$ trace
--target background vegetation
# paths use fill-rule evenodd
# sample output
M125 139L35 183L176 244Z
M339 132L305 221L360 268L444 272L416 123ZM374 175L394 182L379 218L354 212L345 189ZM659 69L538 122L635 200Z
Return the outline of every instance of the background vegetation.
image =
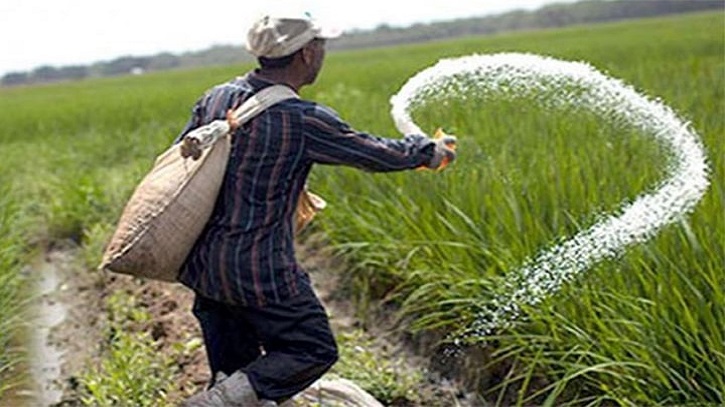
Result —
M500 404L718 405L723 403L725 354L725 306L724 201L725 67L722 13L721 12L443 42L384 49L331 53L319 83L304 91L304 96L331 105L356 127L380 134L395 135L388 100L410 76L444 57L503 51L535 52L569 60L583 60L665 102L681 114L703 138L713 171L711 188L694 213L645 244L631 249L618 259L601 264L526 315L515 327L491 337L474 338L467 351L476 350L484 356L464 371L481 398ZM401 329L420 335L438 335L467 327L499 277L559 238L571 235L662 179L667 153L648 138L593 117L542 111L526 101L451 100L449 109L426 105L415 112L420 127L431 130L440 125L460 136L460 159L447 172L373 175L338 167L315 168L310 186L331 204L316 222L352 267L347 274L349 289L365 313L383 304L401 317ZM90 248L87 261L94 265L132 188L185 123L191 105L206 88L248 69L249 65L157 73L142 76L0 90L0 140L2 144L0 218L0 310L0 340L5 345L16 327L22 298L20 266L33 242L71 238ZM0 359L0 373L18 359L4 345ZM95 392L112 401L110 390L96 386Z
M372 30L354 30L346 33L340 38L330 44L333 49L342 50L358 48L367 48L425 42L471 35L487 35L504 32L550 28L665 15L717 9L723 11L723 3L719 0L585 0L574 3L552 4L533 11L518 10L491 16L466 18L453 21L419 24L408 27L394 27L382 25ZM9 72L0 79L0 85L14 85L84 79L98 77L124 75L134 72L156 71L172 69L231 64L252 61L252 57L239 45L217 45L208 49L188 52L179 55L166 52L150 56L126 55L110 61L100 61L89 66L79 65L57 67L47 65L38 67L29 72Z
M0 309L2 313L0 317L0 352L0 395L14 384L7 380L1 380L11 374L22 355L13 339L17 337L21 323L23 319L22 307L24 303L23 293L20 289L21 285L20 273L22 264L22 243L20 227L19 210L17 203L6 186L6 182L2 182L0 192ZM0 180L6 181L5 177L0 176Z

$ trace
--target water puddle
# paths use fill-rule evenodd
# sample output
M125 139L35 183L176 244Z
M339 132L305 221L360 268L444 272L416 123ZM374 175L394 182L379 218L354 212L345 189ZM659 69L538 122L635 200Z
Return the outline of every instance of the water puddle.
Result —
M24 366L19 366L28 374L28 382L23 385L0 400L0 406L5 407L46 407L55 405L61 401L63 394L60 382L64 353L60 346L53 342L52 333L53 329L63 322L66 318L68 310L66 305L58 299L58 294L62 289L62 275L58 267L62 267L62 263L55 261L53 254L49 254L47 258L43 258L29 267L27 272L31 279L36 280L33 290L36 299L32 303L29 315L28 327L24 337L24 347L28 356Z
M35 271L40 277L37 284L37 292L41 296L34 311L35 321L35 327L29 336L31 352L29 356L29 364L31 376L36 385L35 405L46 406L60 402L63 393L58 383L60 379L64 351L52 341L51 330L65 320L67 313L67 308L65 304L55 298L54 294L61 289L61 279L56 264L45 260Z

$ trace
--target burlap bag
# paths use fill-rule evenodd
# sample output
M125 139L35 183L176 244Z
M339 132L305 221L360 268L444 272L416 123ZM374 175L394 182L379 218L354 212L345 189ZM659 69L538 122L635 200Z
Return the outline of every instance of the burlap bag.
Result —
M114 234L105 250L100 269L163 281L176 281L179 269L205 226L213 209L224 175L230 151L230 128L247 121L273 104L285 99L297 97L289 88L282 86L272 86L263 90L248 100L226 121L215 121L188 134L182 143L176 144L158 157L152 169L139 184L124 209ZM321 207L313 201L305 203L305 221L296 225L299 231Z
M312 220L317 213L326 207L326 202L320 197L304 189L299 198L295 216L295 231L298 233L306 227Z

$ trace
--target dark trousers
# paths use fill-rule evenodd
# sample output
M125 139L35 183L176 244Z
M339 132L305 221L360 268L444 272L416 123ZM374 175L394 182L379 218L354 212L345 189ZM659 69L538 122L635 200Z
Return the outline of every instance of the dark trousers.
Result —
M302 391L320 377L337 361L338 355L336 343L325 311L309 283L300 284L300 294L280 303L270 304L260 308L232 306L197 295L194 303L193 312L201 324L210 368L213 375L220 371L228 375L240 369L246 374L260 399L283 401Z

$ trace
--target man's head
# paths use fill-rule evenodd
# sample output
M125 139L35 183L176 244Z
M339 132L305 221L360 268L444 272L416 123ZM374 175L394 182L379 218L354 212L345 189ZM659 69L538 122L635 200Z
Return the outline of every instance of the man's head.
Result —
M307 15L296 17L277 17L267 15L257 20L248 31L246 47L248 51L258 59L260 66L264 69L286 69L291 67L302 76L303 84L310 84L314 81L321 68L325 52L325 39L339 37L339 32L324 29Z

